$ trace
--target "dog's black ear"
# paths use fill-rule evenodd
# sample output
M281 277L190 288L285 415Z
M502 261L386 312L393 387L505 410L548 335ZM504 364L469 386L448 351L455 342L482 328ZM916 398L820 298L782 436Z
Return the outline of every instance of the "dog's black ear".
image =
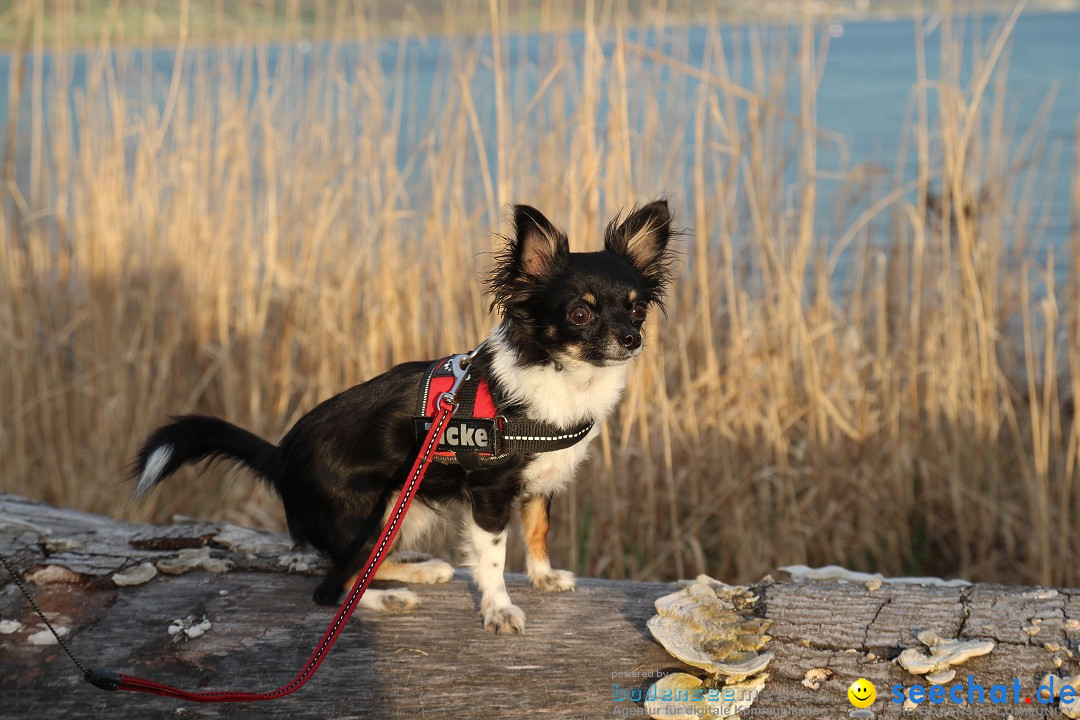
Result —
M668 248L672 235L672 217L666 200L657 200L639 208L634 208L622 223L617 215L608 225L605 232L605 249L628 259L641 278L646 290L657 302L662 297L671 277L672 254Z
M514 222L515 232L512 251L516 267L522 274L534 277L546 277L569 253L568 239L539 210L527 205L519 204L514 206Z
M540 211L528 205L519 204L513 206L514 234L505 238L506 243L503 249L494 255L494 265L485 279L486 291L492 297L491 309L501 308L507 314L515 314L515 308L532 294L542 290L544 283L535 281L548 278L565 262L569 252L569 244L566 235L558 230Z

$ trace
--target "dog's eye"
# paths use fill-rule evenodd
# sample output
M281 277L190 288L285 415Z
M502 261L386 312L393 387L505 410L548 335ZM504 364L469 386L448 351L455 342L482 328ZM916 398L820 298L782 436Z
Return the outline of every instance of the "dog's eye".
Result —
M568 313L569 320L573 323L579 325L587 323L592 317L592 314L588 307L582 305L574 308Z
M630 315L633 320L640 322L644 321L647 315L647 308L645 304L639 302L634 304L630 311Z

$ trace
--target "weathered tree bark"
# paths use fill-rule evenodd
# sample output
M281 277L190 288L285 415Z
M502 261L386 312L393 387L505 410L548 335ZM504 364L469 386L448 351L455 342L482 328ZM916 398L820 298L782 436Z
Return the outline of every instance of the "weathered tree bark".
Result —
M484 630L477 610L478 598L462 570L446 585L412 586L424 603L410 614L392 615L359 610L317 675L298 693L279 701L249 705L193 705L140 694L102 692L85 683L57 645L30 642L43 627L8 576L0 568L0 717L262 717L272 713L295 718L474 718L541 717L585 718L643 714L641 702L614 700L614 683L632 696L672 669L703 675L669 656L646 629L656 599L675 590L674 584L581 580L575 593L547 594L535 591L521 575L508 577L509 592L528 617L524 635L496 637ZM29 577L32 594L84 662L191 689L269 690L290 679L303 664L334 612L309 600L317 578L301 571L318 561L289 549L287 540L268 533L223 532L221 524L138 525L51 507L0 493L0 551ZM988 638L997 642L994 652L959 666L956 683L972 675L983 687L1020 680L1024 695L1032 698L1045 673L1076 674L1080 591L978 585L959 588L886 584L874 590L862 584L780 582L758 586L754 613L773 621L766 650L775 654L765 691L745 716L775 714L844 717L853 709L846 696L848 684L863 676L878 686L877 717L896 717L901 709L890 700L892 685L928 684L891 661L905 648L919 646L916 634L929 628L944 638ZM199 550L232 566L210 563L179 575L159 574L145 583L119 588L111 577L123 568L174 559L182 549ZM211 628L195 638L167 632L174 619L210 620ZM811 677L824 679L815 691L802 682L815 667ZM1019 717L1024 709L1012 703L1007 711ZM204 563L206 555L188 558L188 564Z

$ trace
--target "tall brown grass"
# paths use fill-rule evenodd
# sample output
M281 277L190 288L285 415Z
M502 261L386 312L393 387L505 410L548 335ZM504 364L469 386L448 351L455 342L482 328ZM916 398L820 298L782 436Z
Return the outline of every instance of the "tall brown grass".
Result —
M491 2L491 48L463 36L439 68L439 115L417 145L402 147L412 69L403 61L387 75L372 50L347 74L338 60L316 65L305 82L298 51L286 50L270 83L253 88L253 67L268 73L266 46L249 44L244 57L204 62L182 80L163 83L111 41L107 21L77 93L62 31L54 28L55 72L49 80L28 58L45 50L43 4L30 1L11 11L23 44L13 58L0 246L0 485L6 490L77 508L148 521L178 513L282 528L279 504L269 491L223 466L180 474L143 504L128 504L124 471L142 437L171 413L212 412L274 440L318 401L402 361L471 348L492 325L478 282L508 202L527 200L564 225L577 249L597 248L604 222L618 210L667 190L691 233L666 317L649 323L649 351L635 366L617 417L605 427L595 460L553 508L556 562L587 575L658 579L699 573L747 581L786 563L838 563L890 573L939 573L976 579L1078 584L1080 427L1074 422L1073 390L1080 379L1079 235L1073 230L1065 283L1054 280L1053 261L1035 262L1043 247L1032 187L1013 168L1040 144L1039 130L1014 138L1003 88L1012 15L976 44L944 14L939 77L928 77L920 22L914 23L920 74L912 86L910 132L898 139L901 168L887 178L850 167L844 182L874 191L853 217L839 210L835 236L820 235L818 148L836 140L816 122L817 87L825 68L827 36L807 8L795 37L760 26L728 65L720 24L711 20L704 68L687 63L683 28L667 23L661 5L646 15L660 42L641 47L618 5L587 4L580 72L564 30L546 35L535 96L507 59L506 10ZM325 3L338 42L371 35L364 12ZM190 58L200 38L184 30L173 41ZM542 4L537 21L542 28L553 6ZM448 16L447 33L469 32ZM31 121L15 130L20 105Z

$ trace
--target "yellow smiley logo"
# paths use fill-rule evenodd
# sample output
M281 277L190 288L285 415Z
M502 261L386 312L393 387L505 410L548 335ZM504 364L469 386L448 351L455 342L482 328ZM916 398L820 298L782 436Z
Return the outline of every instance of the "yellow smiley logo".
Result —
M876 698L876 689L874 685L864 678L858 678L848 689L848 696L851 704L857 708L866 708L873 704Z

